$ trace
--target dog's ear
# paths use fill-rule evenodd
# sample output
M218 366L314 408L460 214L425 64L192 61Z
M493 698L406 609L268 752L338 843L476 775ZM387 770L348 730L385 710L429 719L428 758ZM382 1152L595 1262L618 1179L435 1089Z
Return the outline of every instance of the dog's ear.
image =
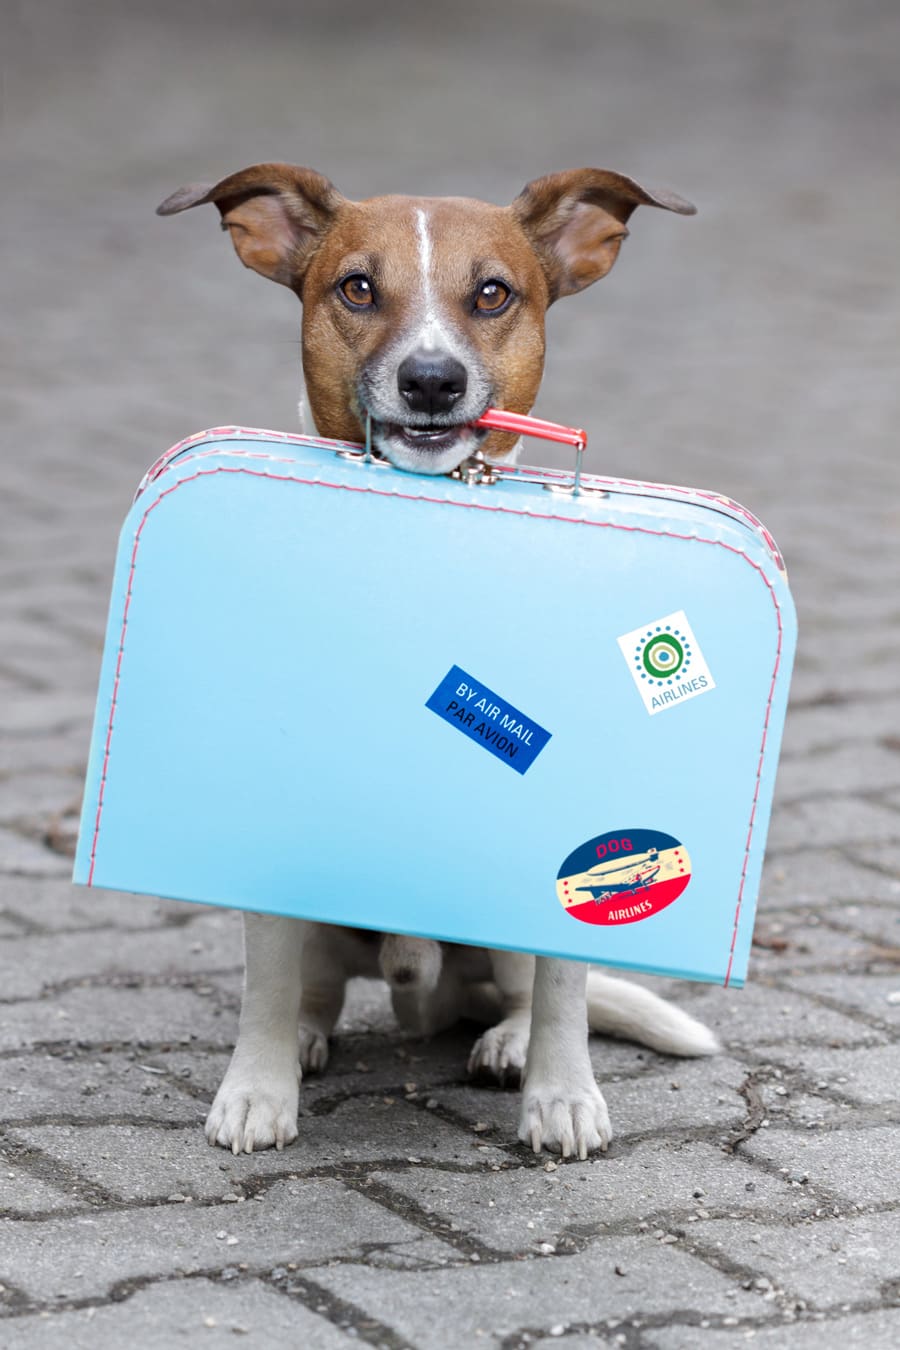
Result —
M215 203L221 214L223 229L228 229L236 252L244 265L279 283L296 289L301 283L306 267L345 200L328 179L311 169L278 163L256 165L227 177L215 185L189 185L173 193L157 209L158 215L171 215L202 204Z
M628 177L609 170L583 169L557 173L530 182L509 208L534 247L544 269L550 291L550 301L575 293L603 277L610 270L628 233L626 223L637 205L651 205L686 215L695 214L697 208L671 192L647 190Z

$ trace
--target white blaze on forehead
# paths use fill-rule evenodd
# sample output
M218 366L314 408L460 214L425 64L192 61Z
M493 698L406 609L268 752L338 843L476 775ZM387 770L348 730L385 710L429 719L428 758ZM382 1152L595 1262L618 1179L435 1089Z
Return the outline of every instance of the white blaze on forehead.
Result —
M433 246L426 209L416 207L416 226L420 266L422 275L422 291L424 310L423 326L418 336L417 345L421 350L432 351L440 347L448 348L452 345L448 335L440 319L435 291L433 263Z

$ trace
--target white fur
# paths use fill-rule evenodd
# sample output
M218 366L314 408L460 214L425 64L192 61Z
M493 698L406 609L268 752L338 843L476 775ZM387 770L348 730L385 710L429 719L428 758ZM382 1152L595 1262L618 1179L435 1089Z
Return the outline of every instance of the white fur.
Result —
M481 414L491 395L491 387L478 355L450 315L442 311L435 275L434 243L427 211L424 207L414 207L414 224L417 247L417 279L406 322L394 341L383 351L376 367L369 368L364 402L374 421L373 435L376 448L399 468L434 475L449 473L476 450L483 436L476 436L468 426L461 425L458 439L444 451L418 450L386 431L389 424L407 425L410 416L408 407L400 396L397 380L398 368L408 356L420 351L444 353L460 361L467 371L467 392L453 410L453 421L462 424L471 423Z
M245 980L237 1044L224 1079L215 1098L206 1123L208 1142L230 1148L235 1154L273 1145L280 1149L296 1137L300 1074L296 1042L300 1000L300 961L307 924L301 921L245 913Z
M606 1105L594 1078L587 1045L586 965L549 958L536 959L533 999L531 1036L525 1070L518 1136L538 1153L544 1145L566 1157L575 1154L582 1159L595 1149L605 1151L613 1134Z
M469 343L464 340L448 314L442 314L435 279L433 242L426 209L420 207L415 209L420 279L419 302L416 308L417 326L412 326L405 336L406 350L404 355L421 350L428 352L441 352L454 356L464 364L471 377L473 373L477 376L475 354Z
M447 347L448 342L437 312L434 289L433 268L433 250L426 212L421 208L416 209L416 219L420 266L422 277L422 294L424 302L424 311L423 325L417 336L417 345L423 350L431 352L442 346Z
M666 1053L689 1056L712 1055L719 1047L714 1035L699 1023L641 987L603 975L577 963L395 935L361 936L356 930L248 913L245 918L246 976L237 1047L207 1120L207 1139L237 1152L289 1144L297 1135L298 1086L303 1072L324 1070L328 1057L328 1039L341 1012L347 980L354 975L384 976L389 980L395 1014L406 1031L429 1036L465 1017L490 1024L474 1045L469 1061L469 1072L501 1080L525 1078L518 1136L538 1151L543 1147L582 1158L595 1149L606 1149L612 1134L605 1103L595 1081L587 1049L587 1029L633 1039Z

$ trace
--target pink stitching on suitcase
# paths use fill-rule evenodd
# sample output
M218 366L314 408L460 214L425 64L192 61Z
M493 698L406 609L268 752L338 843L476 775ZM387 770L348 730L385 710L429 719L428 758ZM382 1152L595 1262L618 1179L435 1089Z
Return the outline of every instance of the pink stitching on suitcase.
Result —
M210 437L235 438L270 439L277 442L317 447L321 445L321 438L304 434L249 428L234 425L207 429L193 434L173 445L150 466L143 478L137 494L169 468L171 462L187 448ZM331 443L341 449L358 450L362 448L359 443L335 440ZM260 458L268 457L261 453Z
M766 707L760 751L727 967L723 985L728 986L731 972L761 783L761 778L773 699L782 653L783 628L781 610L774 587L758 563L741 550L723 541L661 530L522 510L473 502L464 502L418 494L406 493L271 473L243 467L220 466L215 468L201 470L176 482L164 491L147 507L135 532L126 592L104 753L87 885L92 885L98 845L118 691L120 681L127 625L140 539L148 518L164 499L186 484L218 473L241 474L283 482L428 503L613 529L718 546L744 559L760 576L769 591L776 613L778 634L775 660Z
M137 495L147 486L169 468L176 457L190 445L199 443L210 437L266 439L284 443L320 447L323 438L297 433L232 426L224 426L200 431L175 444L154 462L145 474ZM700 498L715 505L725 505L762 534L778 566L783 568L783 561L774 539L761 521L739 502L722 494L673 484L662 485L644 480L634 480L586 473L581 479L585 484L627 489L653 489L665 485L667 493L688 498ZM512 481L529 465L514 466L497 463L493 469ZM545 468L541 471L549 477L565 481L571 478L570 472ZM355 442L332 440L330 444L341 449L361 450L362 446ZM217 446L207 454L222 453ZM248 454L244 452L227 450L227 454ZM260 453L259 458L269 457Z
M643 480L631 480L594 474L583 474L584 484L624 489L654 489L664 485L668 494L681 496L687 499L698 498L708 502L714 507L723 505L761 534L778 567L784 570L784 562L773 536L757 517L733 498L708 491L670 484L663 485ZM136 498L154 481L170 468L175 459L192 444L197 444L209 437L248 438L317 447L321 447L323 438L303 434L225 425L195 433L172 446L150 466L138 487ZM497 463L493 470L512 481L529 465L513 466ZM227 450L223 453L271 459L277 462L292 462L261 453ZM571 473L544 468L542 472L549 477L565 481L571 478ZM330 444L344 450L359 450L363 448L359 443L334 440ZM213 447L205 456L223 452L219 447Z

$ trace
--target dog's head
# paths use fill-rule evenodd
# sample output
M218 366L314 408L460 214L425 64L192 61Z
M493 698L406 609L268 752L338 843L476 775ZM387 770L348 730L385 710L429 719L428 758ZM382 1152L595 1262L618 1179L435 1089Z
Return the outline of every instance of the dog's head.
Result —
M534 402L543 370L545 310L555 300L583 289L608 273L628 232L625 222L641 203L691 215L695 208L674 194L649 191L615 171L587 169L559 173L531 182L508 208L471 199L387 196L354 203L343 197L327 179L312 170L283 164L259 164L210 185L184 187L162 203L157 212L167 216L203 203L215 203L240 259L248 267L294 291L303 303L302 352L309 404L321 435L361 441L367 415L371 418L375 447L400 468L434 474L449 473L479 447L492 457L508 452L515 440L509 434L477 430L471 425L489 405L527 414Z

